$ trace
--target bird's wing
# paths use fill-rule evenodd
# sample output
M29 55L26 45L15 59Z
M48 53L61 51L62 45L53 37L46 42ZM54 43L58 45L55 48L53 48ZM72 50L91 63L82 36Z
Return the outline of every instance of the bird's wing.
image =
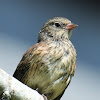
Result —
M30 61L31 61L33 57L35 62L36 58L37 60L38 55L40 52L41 51L37 49L40 49L43 43L38 43L32 46L32 47L27 50L27 51L23 56L15 71L13 75L13 77L14 77L19 80L21 81L24 76L27 72L30 67L30 63L31 65ZM42 49L43 49L43 48L42 47ZM33 61L33 63L34 63L34 62Z
M46 66L47 68L48 64L53 63L61 57L62 56L61 52L60 54L58 50L57 55L58 53L57 58L54 52L55 48L56 48L55 45L50 42L40 42L34 45L30 48L29 48L22 58L20 62L17 67L17 68L14 73L13 76L20 81L22 81L22 79L23 79L26 74L27 76L28 71L30 74L31 72L30 73L32 67L32 73L34 76L35 71L37 70L34 70L38 67ZM51 49L52 47L52 51ZM44 71L44 67L43 68Z

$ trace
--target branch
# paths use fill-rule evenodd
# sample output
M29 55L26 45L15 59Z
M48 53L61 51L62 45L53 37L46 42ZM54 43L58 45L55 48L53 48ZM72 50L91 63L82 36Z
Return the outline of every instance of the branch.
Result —
M12 100L44 100L42 95L41 95L36 91L30 88L19 81L13 77L7 74L7 73L0 69L0 96L2 96L2 99L3 100L3 98L8 98Z

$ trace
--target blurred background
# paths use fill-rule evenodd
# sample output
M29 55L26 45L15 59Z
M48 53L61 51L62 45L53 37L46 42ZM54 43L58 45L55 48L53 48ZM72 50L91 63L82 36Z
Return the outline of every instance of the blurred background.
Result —
M79 25L78 27L73 30L73 32L71 40L75 47L77 51L77 67L75 75L73 78L71 83L64 94L61 100L99 100L100 96L100 27L100 8L99 1L97 0L45 0L0 0L0 68L2 69L11 75L13 75L14 72L18 64L26 50L37 42L39 32L44 23L49 19L55 17L65 17L69 19L74 23Z

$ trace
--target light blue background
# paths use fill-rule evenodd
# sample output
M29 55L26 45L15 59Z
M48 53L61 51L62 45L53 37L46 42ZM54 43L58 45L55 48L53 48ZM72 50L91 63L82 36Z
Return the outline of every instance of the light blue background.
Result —
M80 25L75 29L73 31L73 32L71 40L73 43L77 51L77 67L75 75L73 78L71 83L67 89L61 100L99 100L100 98L100 7L99 2L96 0L66 0L37 0L0 0L0 67L8 73L12 75L13 75L14 71L22 56L30 46L34 45L37 41L39 32L44 23L49 19L57 16L61 17L65 17L69 19L74 23Z

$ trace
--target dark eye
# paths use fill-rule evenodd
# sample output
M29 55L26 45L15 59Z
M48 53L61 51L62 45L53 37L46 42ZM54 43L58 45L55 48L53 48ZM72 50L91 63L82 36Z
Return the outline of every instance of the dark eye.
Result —
M57 27L60 27L60 24L59 23L55 23L56 28Z

